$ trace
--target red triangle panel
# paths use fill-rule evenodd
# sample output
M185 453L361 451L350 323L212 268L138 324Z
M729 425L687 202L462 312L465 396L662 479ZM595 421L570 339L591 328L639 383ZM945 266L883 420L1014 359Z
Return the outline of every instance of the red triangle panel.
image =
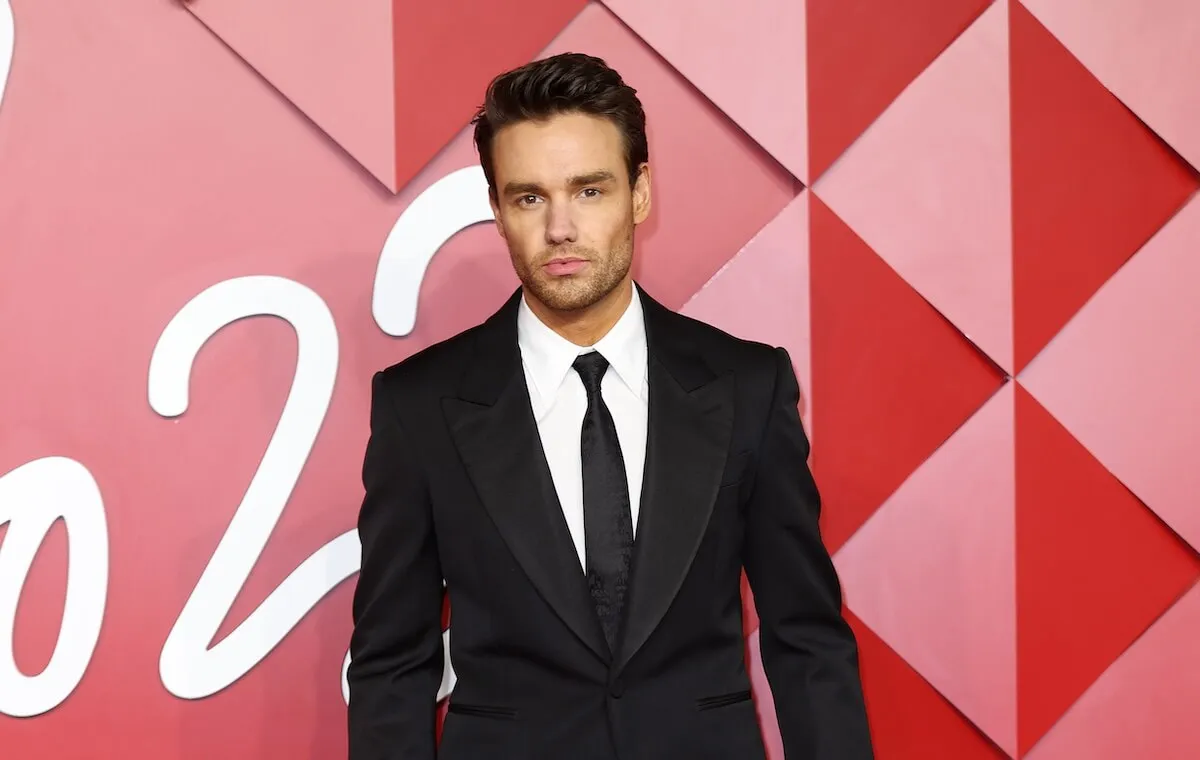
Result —
M939 54L989 6L992 0L906 0L902 2L880 2L876 0L807 0L809 152L809 178L813 183L833 162Z
M402 187L467 123L480 103L487 84L497 72L529 62L587 5L587 0L495 0L485 3L462 0L395 0L393 16L395 53L396 157L397 186Z
M928 760L932 758L952 758L956 760L1006 760L1007 755L992 743L934 689L880 638L850 612L846 614L859 643L861 671L875 754L879 760Z
M858 237L819 199L810 192L812 341L813 468L823 495L823 532L830 549L835 552L905 479L1005 382L1001 372Z
M1175 213L1199 185L1194 171L1091 75L1019 2L1010 3L1014 280L1014 346L1016 371L1020 372L1107 279Z
M1132 642L1200 577L1200 557L1169 530L1019 384L1016 397L1018 740L1022 755L1037 741Z

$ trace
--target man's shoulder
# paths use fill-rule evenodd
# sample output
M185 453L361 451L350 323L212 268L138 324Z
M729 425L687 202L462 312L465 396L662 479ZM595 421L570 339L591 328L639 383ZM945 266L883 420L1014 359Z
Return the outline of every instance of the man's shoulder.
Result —
M447 338L438 341L378 371L381 381L386 388L411 392L416 390L444 388L461 377L483 324L477 324Z
M753 419L765 421L769 418L775 399L790 386L794 386L797 380L792 358L786 347L737 335L704 321L676 313L676 334L691 346L692 352L700 357L714 377L729 374L734 376L738 394Z
M683 339L693 344L717 370L752 371L774 371L780 349L776 346L766 342L736 335L702 320L672 310L671 315L676 329Z

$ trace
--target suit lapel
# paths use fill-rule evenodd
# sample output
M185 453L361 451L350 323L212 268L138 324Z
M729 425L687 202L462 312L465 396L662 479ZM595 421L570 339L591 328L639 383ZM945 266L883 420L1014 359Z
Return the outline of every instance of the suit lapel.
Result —
M617 666L618 671L635 655L659 623L677 593L691 565L708 524L728 452L733 424L733 374L715 374L702 359L702 351L688 340L687 331L680 329L683 317L672 313L644 294L642 298L647 329L649 405L645 474L624 631Z
M606 662L610 656L548 468L530 403L517 343L516 318L520 290L477 332L475 359L467 369L457 397L443 398L443 409L452 435L477 494L512 553L541 595L576 635Z
M681 586L707 528L727 456L733 424L733 375L714 373L704 361L702 349L691 342L681 318L641 292L647 334L649 403L645 473L624 630L615 666L619 671L640 649L661 620ZM537 590L571 630L605 662L611 659L544 455L522 370L516 332L516 319L521 290L476 332L474 357L466 369L457 395L443 399L443 409L452 435L477 494L507 545Z

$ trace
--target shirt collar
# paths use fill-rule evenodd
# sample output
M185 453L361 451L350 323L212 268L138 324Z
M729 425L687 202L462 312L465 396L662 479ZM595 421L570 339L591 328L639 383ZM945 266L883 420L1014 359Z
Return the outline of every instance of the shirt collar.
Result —
M598 351L608 360L610 368L633 393L645 401L646 359L647 346L643 312L638 290L635 284L633 296L629 305L612 329L593 346L577 346L561 336L543 323L529 307L525 297L521 298L517 319L518 341L523 361L532 380L531 394L535 412L538 417L551 406L576 357L592 350Z

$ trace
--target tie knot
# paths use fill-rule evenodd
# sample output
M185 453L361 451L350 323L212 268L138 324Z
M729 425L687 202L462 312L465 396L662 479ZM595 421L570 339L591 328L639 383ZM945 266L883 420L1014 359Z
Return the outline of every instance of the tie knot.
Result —
M589 395L599 393L601 381L609 365L607 359L597 351L591 351L577 357L573 363L573 367L579 375Z

